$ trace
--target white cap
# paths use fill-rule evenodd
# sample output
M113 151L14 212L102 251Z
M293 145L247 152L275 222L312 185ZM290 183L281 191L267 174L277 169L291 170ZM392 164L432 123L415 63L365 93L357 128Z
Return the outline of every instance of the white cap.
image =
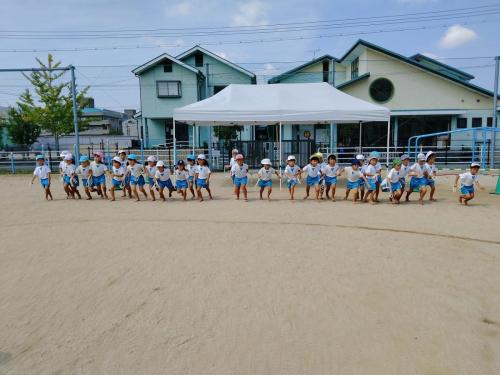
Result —
M360 154L358 154L357 156L356 154L356 159L359 160L365 160L365 159L364 155Z
M126 151L122 149L123 150L119 150L118 153L118 154L125 153L126 155Z
M294 155L290 155L287 157L287 161L295 161L296 159Z
M432 151L428 151L425 156L425 159L428 160L430 156L434 155L436 153Z
M65 150L63 151L61 151L60 156L62 158L64 158L68 153L69 155L69 151Z
M426 156L422 153L419 153L417 156L417 160L424 160L424 161L426 160Z
M164 162L160 160L160 161L157 162L156 166L159 167L163 167L165 166Z
M156 162L156 157L154 156L148 156L147 161L150 162Z
M67 153L66 155L65 153L64 160L72 160L73 158L72 154L71 153Z
M266 158L264 159L262 159L261 162L262 165L270 165L272 164L270 160L271 159Z
M113 158L113 161L120 163L122 163L122 159L120 157L116 156Z
M199 154L197 157L197 159L199 159L206 160L206 156L203 154Z
M479 167L480 169L480 164L476 162L472 162L470 165L471 169L473 167Z
M238 149L233 149L232 152L232 154L238 154L239 153Z

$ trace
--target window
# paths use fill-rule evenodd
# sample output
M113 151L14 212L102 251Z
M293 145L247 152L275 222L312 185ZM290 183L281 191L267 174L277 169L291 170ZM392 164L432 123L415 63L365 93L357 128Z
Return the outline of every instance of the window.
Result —
M157 88L157 94L158 98L176 98L181 97L181 81L158 81L156 82Z
M165 73L173 72L172 71L172 61L168 60L165 60L163 65L163 69Z
M488 117L487 120L487 127L492 127L493 123L493 117Z
M359 71L359 58L355 58L351 63L351 79L354 79L358 77Z
M222 85L217 85L219 86L214 86L214 95L221 91L226 87L228 86Z
M482 125L482 118L479 118L475 117L477 118L472 118L472 127L474 128L483 126Z
M196 53L195 56L195 66L198 67L203 67L204 64L203 59L203 54L201 53Z
M467 118L457 118L457 126L456 124L457 129L467 128Z
M382 103L386 102L390 100L394 93L394 87L391 81L385 78L379 78L372 82L369 88L369 93L372 99L377 102Z
M323 62L323 69L322 67L323 73L323 82L329 82L329 62L330 61L326 60L324 61Z

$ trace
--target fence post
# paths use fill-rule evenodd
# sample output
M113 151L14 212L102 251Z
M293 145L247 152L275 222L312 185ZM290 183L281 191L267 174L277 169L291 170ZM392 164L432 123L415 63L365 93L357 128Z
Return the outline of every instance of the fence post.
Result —
M11 167L11 173L14 174L16 173L15 165L14 156L13 152L10 153Z
M52 169L52 162L51 149L49 144L48 149L48 163L49 169L53 170Z

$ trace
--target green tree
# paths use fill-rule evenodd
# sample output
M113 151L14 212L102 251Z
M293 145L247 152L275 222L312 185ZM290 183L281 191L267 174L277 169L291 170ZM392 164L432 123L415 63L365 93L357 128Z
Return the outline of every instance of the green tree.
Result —
M35 71L29 75L23 74L34 87L40 106L33 102L30 112L32 116L31 120L53 136L56 145L56 149L59 150L59 138L63 135L69 134L74 131L73 118L73 106L71 92L71 82L62 80L67 71ZM79 121L79 131L85 130L88 125L88 120L82 117L82 110L86 101L85 95L88 90L88 86L83 89L77 94L77 114ZM47 63L42 62L39 58L36 59L41 68L60 68L61 62L54 62L53 56L49 53Z
M5 124L9 136L12 141L17 144L29 147L36 141L40 134L41 130L40 126L34 122L34 102L32 96L27 89L20 97L20 99L17 103L17 107L10 107L7 112L7 119L5 120Z
M221 140L227 141L236 139L237 137L237 133L243 129L243 126L239 126L235 125L237 126L218 126L214 127L214 134Z

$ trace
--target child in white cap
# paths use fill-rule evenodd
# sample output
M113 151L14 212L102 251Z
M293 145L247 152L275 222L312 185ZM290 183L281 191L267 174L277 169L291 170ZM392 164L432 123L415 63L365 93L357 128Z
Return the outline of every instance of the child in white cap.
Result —
M361 179L367 185L366 177L360 169L360 162L357 158L351 160L351 166L344 168L346 175L347 180L346 187L346 191L345 195L344 200L348 199L352 190L353 196L352 200L354 204L360 197L359 193L360 181Z
M65 150L64 150L60 152L60 159L61 159L59 163L59 171L60 179L63 184L63 189L65 192L68 198L69 198L70 195L68 191L67 193L65 186L64 188L64 183L63 170L66 164L65 160L64 159L66 155L70 153L69 151Z
M467 172L457 175L455 179L454 187L456 190L459 180L460 182L460 193L459 200L460 204L468 205L468 201L474 198L475 194L474 185L475 183L479 189L484 190L486 189L480 185L478 179L479 178L478 173L480 168L480 164L476 162L471 163L469 172Z
M191 199L195 199L195 197L196 197L194 188L195 184L194 176L197 168L195 156L191 154L187 156L187 162L186 169L189 175L188 182L188 187L191 193Z
M186 168L185 162L183 160L179 160L177 163L177 167L174 172L175 177L176 181L176 188L177 192L182 195L181 196L185 202L187 198L187 194L189 174Z
M289 190L290 200L294 200L295 186L299 181L302 171L298 165L296 165L296 159L294 155L289 155L287 158L287 165L284 171L284 175L287 180L287 186Z
M399 204L403 191L402 193L401 174L402 164L401 159L397 158L393 160L393 168L389 172L386 178L389 187L391 192L391 197L390 199L393 204Z
M325 182L326 192L326 196L333 201L335 201L335 195L337 180L341 173L341 169L336 162L336 156L332 154L327 157L327 163L321 167L321 172L324 178ZM329 196L331 192L331 197Z
M401 168L399 172L400 176L401 190L402 194L404 193L406 186L406 178L408 174L410 171L410 159L408 155L407 154L403 154L400 158L401 162Z
M42 187L44 188L46 200L52 200L53 198L50 190L51 176L51 171L49 167L45 163L45 159L43 155L37 155L36 157L37 165L33 173L33 178L32 176L31 185L34 181L37 177L38 178Z
M304 198L306 200L309 196L310 188L314 186L315 192L315 200L319 200L320 187L319 187L321 171L320 173L320 161L318 155L312 155L309 160L310 162L301 170L307 174L306 183L306 194Z
M118 153L119 158L124 171L125 171L125 175L123 179L122 186L123 186L122 197L126 197L126 196L128 192L129 197L132 198L132 194L130 184L130 176L127 172L127 164L128 166L127 154L125 150L119 150Z
M90 164L89 157L83 154L80 158L80 165L76 168L76 172L81 178L84 191L87 197L86 199L88 200L92 199L92 197L90 193L90 177L91 179Z
M409 202L409 197L414 190L420 190L420 196L419 201L422 205L424 203L423 200L427 191L426 186L426 178L424 172L424 167L426 159L424 154L421 153L417 155L417 162L413 164L410 168L410 172L408 174L409 177L411 177L410 182L410 188L407 192L406 197L406 201Z
M437 201L434 197L435 190L436 190L434 177L436 177L437 173L437 168L435 164L436 155L433 151L429 151L426 155L426 162L424 165L424 172L426 179L426 186L430 186L430 196L429 201Z
M163 161L158 161L156 165L155 179L157 186L158 184L160 198L162 201L166 201L164 194L164 190L166 187L169 191L169 197L171 197L174 189L173 185L171 180L170 169L166 167Z
M231 169L231 175L234 176L233 185L234 183L234 192L238 201L240 198L240 190L243 192L244 200L248 201L246 184L248 183L248 175L247 177L249 167L244 162L244 158L242 154L237 154L235 157L236 164L233 165Z
M144 172L144 166L140 163L137 162L137 156L134 154L130 154L128 157L129 164L127 168L130 175L130 182L133 194L137 202L141 200L140 199L137 187L139 187L139 191L143 193L145 198L147 199L147 194L144 188L145 182L143 174Z
M274 173L280 179L282 178L277 171L273 168L272 168L270 159L266 158L261 161L262 168L258 172L258 185L260 188L260 200L264 199L263 198L263 192L267 187L267 199L270 200L270 196L272 192L272 177Z
M112 182L110 190L111 196L111 201L115 201L115 190L120 187L123 186L123 182L125 177L126 171L123 165L122 161L120 157L114 157L113 160L113 164L111 174L112 172L112 178L111 182Z
M372 204L376 204L376 192L378 176L376 165L378 161L377 155L371 154L368 163L365 168L363 173L364 173L366 184L366 188L367 192L364 198L363 202L369 202Z
M365 192L365 187L366 185L364 177L359 180L359 185L357 189L358 191L359 198L362 202L363 201ZM367 165L365 162L365 158L363 154L360 154L356 155L356 160L358 160L359 164L359 171L364 175L365 170Z
M202 193L202 188L206 189L209 195L209 198L212 199L212 196L209 184L211 173L208 163L204 154L199 154L197 158L198 164L195 173L196 188L199 201L201 202L204 201Z
M156 164L157 162L156 157L151 155L152 156L148 156L147 160L147 164L145 167L146 176L148 181L147 180L149 187L149 192L153 201L157 200L156 199L154 191L155 185L155 176L157 168L156 169Z
M106 176L105 174L107 170L106 164L102 163L102 153L99 151L94 153L94 160L90 164L90 173L92 178L92 182L93 190L91 191L97 191L98 195L102 198L108 199L106 188Z
M76 167L74 163L72 154L67 153L64 158L65 164L63 167L63 174L64 188L67 194L67 198L75 199L75 193L80 200L81 196L78 190L79 181L78 176L76 173Z

